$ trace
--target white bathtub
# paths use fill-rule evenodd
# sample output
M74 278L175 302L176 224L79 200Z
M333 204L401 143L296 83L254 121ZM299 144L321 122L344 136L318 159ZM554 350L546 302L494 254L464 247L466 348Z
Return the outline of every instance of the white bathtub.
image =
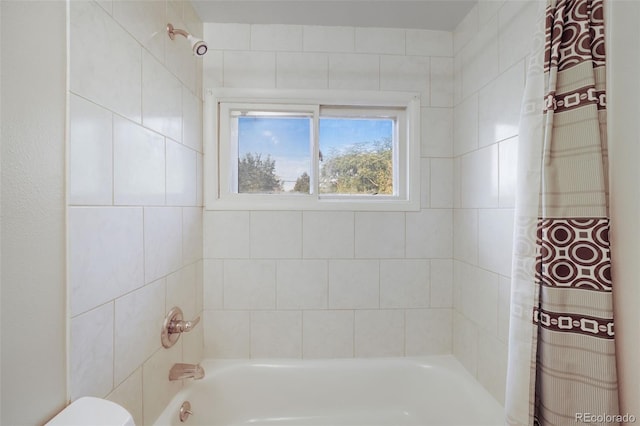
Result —
M415 358L316 360L250 360L232 361L206 360L201 364L207 373L205 378L188 384L176 395L156 422L156 426L204 425L213 426L249 425L326 426L393 426L498 425L503 424L503 409L451 355ZM184 401L190 401L193 414L184 424L178 420L179 408Z

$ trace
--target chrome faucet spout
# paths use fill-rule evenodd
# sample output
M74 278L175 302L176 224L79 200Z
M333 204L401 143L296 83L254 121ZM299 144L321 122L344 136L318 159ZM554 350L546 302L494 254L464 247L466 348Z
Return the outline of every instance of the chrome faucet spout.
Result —
M198 364L192 364L178 363L174 364L169 373L169 380L172 381L191 378L197 380L204 378L205 372L203 368Z

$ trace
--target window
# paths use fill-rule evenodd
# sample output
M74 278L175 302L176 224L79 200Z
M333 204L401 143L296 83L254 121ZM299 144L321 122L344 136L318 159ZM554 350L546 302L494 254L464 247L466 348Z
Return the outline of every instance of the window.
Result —
M411 93L369 92L340 93L328 91L315 92L251 91L226 89L208 93L205 113L206 167L206 204L208 209L288 209L419 210L419 97Z

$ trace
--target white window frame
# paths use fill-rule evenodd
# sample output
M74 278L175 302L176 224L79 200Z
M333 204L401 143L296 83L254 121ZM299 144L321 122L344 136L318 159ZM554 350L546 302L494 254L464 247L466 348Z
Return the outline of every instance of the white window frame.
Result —
M220 88L206 90L204 108L204 178L205 206L206 210L331 210L376 211L416 211L420 209L420 97L419 93L394 92L313 90L307 91ZM230 164L230 147L229 125L221 126L220 119L227 120L230 103L235 107L268 106L273 110L308 112L314 114L313 134L316 141L318 136L317 124L321 109L330 112L339 108L343 116L358 116L358 107L381 111L395 109L400 116L397 127L399 144L393 151L398 157L394 165L394 185L398 185L396 195L370 195L324 194L296 194L280 193L276 194L234 193L229 190L232 164ZM311 186L315 186L319 175L318 149L311 151Z

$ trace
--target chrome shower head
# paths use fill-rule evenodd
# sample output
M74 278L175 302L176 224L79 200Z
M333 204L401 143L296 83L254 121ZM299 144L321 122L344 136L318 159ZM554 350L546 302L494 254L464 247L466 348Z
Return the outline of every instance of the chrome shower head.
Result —
M179 29L175 29L170 22L167 26L167 32L171 40L175 40L175 35L178 34L184 36L190 44L192 49L193 53L198 56L202 56L207 53L208 48L207 44L204 40L196 38L186 31Z

